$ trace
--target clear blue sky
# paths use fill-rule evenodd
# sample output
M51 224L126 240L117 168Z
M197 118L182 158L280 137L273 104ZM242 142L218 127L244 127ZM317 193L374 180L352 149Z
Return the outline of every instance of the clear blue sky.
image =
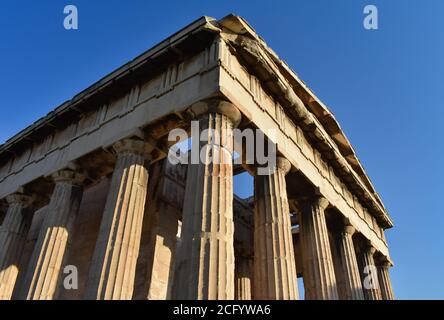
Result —
M442 201L444 180L442 130L444 119L444 19L444 1L437 0L419 1L398 0L374 1L343 0L257 1L114 1L66 1L60 0L38 1L5 0L0 2L0 143L19 131L100 78L202 15L220 18L231 12L243 16L267 42L299 75L333 111L351 141L395 222L395 228L386 232L395 266L391 272L396 297L401 298L444 298L444 244L443 237L444 213ZM63 27L63 7L68 4L76 4L79 11L79 31L66 31ZM376 4L379 10L379 31L369 31L363 28L363 9L366 4ZM248 181L238 181L236 185L238 193L245 195L251 193Z

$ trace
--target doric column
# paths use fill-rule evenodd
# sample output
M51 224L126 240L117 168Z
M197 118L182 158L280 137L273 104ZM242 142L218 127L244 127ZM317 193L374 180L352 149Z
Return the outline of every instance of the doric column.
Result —
M150 174L147 200L150 204L145 207L139 257L137 263L133 300L172 300L175 274L175 264L179 219L182 214L184 188L183 184L186 176L186 166L172 164L168 158L153 164L150 168Z
M363 286L364 296L366 300L380 300L381 298L379 287L378 275L376 266L374 260L373 256L376 250L374 247L367 243L366 243L363 248L361 252L361 275Z
M378 276L380 288L381 296L382 300L394 300L394 296L390 278L389 273L389 267L391 266L389 262L385 260L377 267L378 269Z
M178 277L177 295L180 299L207 300L234 299L234 255L233 191L233 169L232 164L233 148L232 129L239 123L241 116L237 108L228 102L220 100L210 100L193 105L190 111L198 120L199 130L193 136L193 144L191 154L191 163L188 168L183 213L182 236L178 263L182 266ZM191 127L197 126L195 121Z
M328 206L328 202L323 196L301 202L300 233L303 254L304 272L303 276L304 280L305 294L305 299L310 300L334 300L338 299L338 295L331 250L328 235L324 209Z
M274 300L293 300L298 299L297 277L291 228L290 215L286 187L285 175L289 172L291 165L289 161L278 156L276 170L269 175L256 175L255 180L255 191L254 238L254 293L255 299Z
M143 216L147 192L148 172L144 161L150 157L152 147L143 141L126 139L116 143L113 147L117 154L117 159L110 186L90 269L86 291L85 298L92 300L96 299L115 300L128 300L132 298L137 260L140 244Z
M345 225L343 230L340 235L339 243L343 280L344 278L345 298L348 300L363 300L364 298L359 270L354 246L352 237L355 231L354 227L350 225Z
M32 215L29 209L32 202L32 197L20 193L16 193L7 197L7 201L9 206L5 217L3 223L0 228L0 300L7 300L11 299L12 294L19 271L19 261L32 220Z
M176 210L162 201L158 201L153 211L149 212L151 214L149 231L150 235L150 240L148 250L150 258L150 262L148 274L148 294L143 297L152 300L168 300L170 295L171 280L173 275L172 266L174 258L176 243L176 238L178 226L178 219Z
M251 282L252 274L252 262L251 258L243 256L237 256L235 264L235 300L252 300L252 280Z
M22 293L22 298L32 300L49 300L54 298L63 263L67 255L67 251L74 224L80 205L83 189L81 185L85 176L70 170L62 170L53 174L52 177L55 183L55 187L36 243L32 254L25 278Z

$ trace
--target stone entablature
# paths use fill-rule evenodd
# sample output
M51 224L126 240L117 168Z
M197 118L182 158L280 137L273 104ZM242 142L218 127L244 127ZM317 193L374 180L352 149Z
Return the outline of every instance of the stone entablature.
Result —
M107 148L115 142L126 137L140 134L139 129L169 114L183 110L190 104L214 92L217 88L217 71L218 63L214 54L213 46L190 57L178 65L166 67L166 71L159 74L152 78L148 77L134 88L127 90L118 98L99 105L90 106L91 111L85 111L78 115L66 125L53 126L52 132L35 141L31 140L30 146L21 153L11 157L0 166L0 199L12 192L19 186L28 183L37 178L51 173L66 166L69 162L87 154L99 148ZM8 142L0 147L0 153L7 153L13 146Z
M303 130L292 121L286 114L283 107L267 94L255 77L250 75L233 54L231 55L223 42L220 47L225 47L225 52L222 56L221 67L227 72L221 75L221 82L222 90L226 89L227 95L235 101L242 101L239 105L243 111L253 118L252 121L267 128L275 128L281 136L276 138L280 150L288 153L287 158L311 180L316 182L317 186L327 193L332 194L329 198L344 214L349 213L348 217L356 224L358 229L375 242L379 249L387 254L387 247L381 226L377 223L375 218L364 208L358 198L351 193L346 185L339 179L331 165L321 158L320 152L311 146L306 137ZM245 90L245 95L240 98L240 90ZM300 160L295 158L296 154L300 154ZM235 96L230 92L236 92ZM246 106L246 101L250 102Z
M348 180L350 175L355 179L359 180L360 185L354 184L356 191L365 192L368 198L364 201L379 215L380 222L386 227L391 227L392 223L379 199L372 199L375 195L369 192L367 186L363 185L361 181L362 177L358 177L351 165L341 153L335 141L326 131L324 127L319 121L314 114L306 113L306 118L298 121L301 125L295 125L295 116L287 116L285 110L290 114L293 107L291 105L285 109L280 102L267 93L271 91L269 84L266 88L256 76L246 69L247 66L241 64L236 55L231 53L227 46L232 46L235 41L227 37L226 42L221 42L221 63L222 67L226 73L237 80L251 95L253 100L261 109L269 114L276 122L287 136L292 138L296 142L301 144L305 154L319 163L315 163L322 170L331 172L330 175L338 189L343 188L344 190L339 192L351 199L352 193L344 186L342 181L334 174L331 165L327 170L327 165L321 158L320 152L324 153L324 157L328 157L330 162L336 167L336 171L341 171L342 175L347 176ZM323 150L317 150L310 145L304 136L304 132L310 134L314 140L321 144ZM307 112L303 103L295 94L286 92L281 87L281 91L278 96L288 95L293 96L287 101L296 100L300 105ZM290 84L278 70L274 70L273 76L279 76L286 90L294 90ZM261 56L255 58L264 60L257 64L258 69L263 64L273 62L265 60L267 52L264 48ZM262 83L267 83L277 80L270 80L272 76L268 74L269 80ZM306 130L301 129L302 124ZM376 204L368 200L373 200Z

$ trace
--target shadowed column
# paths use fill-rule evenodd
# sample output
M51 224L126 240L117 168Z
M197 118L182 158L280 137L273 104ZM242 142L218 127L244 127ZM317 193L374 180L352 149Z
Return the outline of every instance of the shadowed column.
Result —
M286 186L285 175L289 172L291 165L289 161L278 156L276 169L271 175L256 175L255 180L254 250L254 293L255 299L274 300L294 300L298 298L297 278L288 201Z
M148 277L149 285L147 299L150 300L167 300L169 295L170 279L172 278L171 269L171 264L174 258L177 232L178 225L176 212L164 202L159 202L154 212L149 212L152 214L150 231L151 235L149 250L151 257L151 263Z
M328 201L321 196L314 199L301 202L300 235L303 254L304 274L305 299L310 300L334 300L338 299L338 295L331 250L328 235L325 214L324 210L328 207Z
M355 228L350 225L345 225L343 230L340 235L339 248L341 258L342 272L344 280L345 292L345 298L348 300L363 300L364 298L357 260L354 246L352 237L355 232Z
M251 300L252 296L252 261L250 257L242 256L236 256L235 275L235 300Z
M9 206L3 223L0 228L0 300L10 300L14 289L19 271L19 262L20 258L32 220L33 216L29 209L32 202L32 197L19 193L8 195L7 200Z
M69 245L69 240L72 235L72 231L81 201L83 189L81 185L85 176L70 170L60 170L51 176L55 183L55 187L32 255L30 261L24 281L22 292L22 298L32 300L46 300L53 299L55 294L60 275L60 271L63 265Z
M376 249L369 244L366 244L361 252L361 259L362 273L361 271L362 278L364 295L366 300L380 300L381 296L379 288L378 274L373 255L374 255Z
M141 300L145 299L152 300L171 300L173 293L173 286L175 274L174 265L179 223L178 219L182 214L184 191L184 185L186 178L186 165L174 165L167 158L153 164L150 168L150 175L147 200L149 204L145 208L139 258L137 262L135 285L133 299Z
M233 148L232 129L239 123L241 116L237 108L228 102L220 100L210 100L193 105L190 111L198 121L199 129L197 138L193 138L192 161L188 169L183 214L183 219L181 243L179 255L179 262L182 266L178 279L177 294L180 299L234 299L234 254L233 193L233 168L232 164ZM197 151L201 155L199 160L193 153Z
M145 165L145 160L149 158L152 149L145 141L126 139L116 143L113 147L117 154L117 160L110 185L97 241L90 269L85 298L90 299L121 300L127 300L132 299L137 258L139 250L145 201L147 193L148 171Z
M390 278L389 273L389 267L391 266L390 262L386 261L384 261L377 267L378 269L378 275L379 283L380 287L381 297L384 300L394 300L394 296Z

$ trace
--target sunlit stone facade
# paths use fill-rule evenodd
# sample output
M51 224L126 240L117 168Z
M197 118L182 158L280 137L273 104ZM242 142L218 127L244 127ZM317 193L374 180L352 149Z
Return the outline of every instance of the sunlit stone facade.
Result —
M384 232L393 224L382 202L332 113L267 45L242 18L231 15L220 20L202 17L77 95L0 146L0 299L278 299L297 300L302 290L306 299L394 299L388 270L392 265ZM269 175L258 174L262 164L251 162L233 163L234 145L227 137L235 130L249 128L263 131L267 140L276 145L276 169ZM218 154L224 159L223 163L174 164L169 161L169 133L174 129L190 130L192 120L199 123L199 134L205 134L214 143L204 152L207 160ZM233 176L247 172L254 178L254 196L244 200L234 195ZM298 278L303 278L303 287L298 285Z

